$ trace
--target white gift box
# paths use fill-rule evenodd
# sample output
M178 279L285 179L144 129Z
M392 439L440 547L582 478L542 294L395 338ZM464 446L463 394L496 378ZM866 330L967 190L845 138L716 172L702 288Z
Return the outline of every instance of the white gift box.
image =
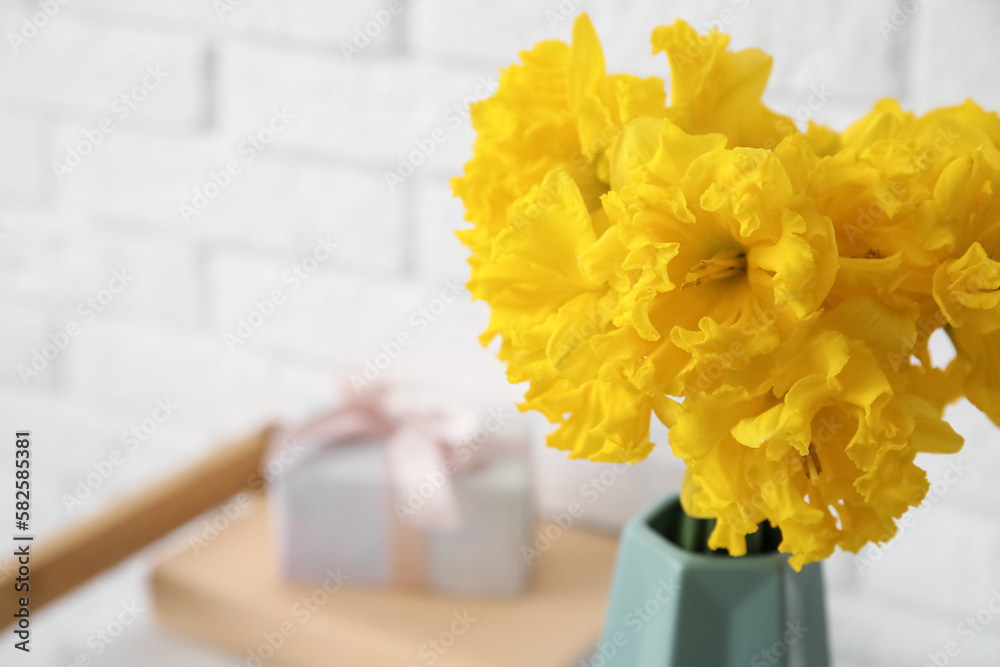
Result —
M478 464L461 470L447 464L440 470L430 470L408 484L401 483L389 462L388 439L365 437L327 447L323 442L300 442L302 454L270 483L282 567L287 579L320 582L339 569L351 585L418 585L442 594L476 596L500 596L520 593L529 581L530 565L521 548L531 543L534 525L531 475L525 450L487 441L479 446L486 454ZM429 524L421 517L430 505L441 500L442 493L457 512L449 526Z

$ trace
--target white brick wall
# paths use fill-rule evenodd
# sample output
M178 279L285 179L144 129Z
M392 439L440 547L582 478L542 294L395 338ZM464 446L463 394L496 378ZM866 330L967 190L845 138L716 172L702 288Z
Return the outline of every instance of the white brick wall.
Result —
M1000 89L997 85L997 69L989 64L989 45L993 43L993 28L1000 24L1000 4L986 0L954 0L927 4L915 28L920 46L914 53L914 66L910 75L913 84L914 104L919 110L926 110L939 105L960 103L970 96L988 109L997 109L1000 104ZM954 16L962 16L961 21L954 20Z
M7 201L18 201L35 202L41 197L42 181L41 177L42 167L40 160L41 123L29 116L18 114L4 114L0 122L0 153L7 156L0 165L0 192Z
M203 120L206 102L205 42L197 36L166 30L147 30L110 21L97 21L77 16L69 4L24 45L19 45L16 52L6 31L4 56L0 60L0 97L7 106L42 114L98 119L111 113L115 99L141 84L149 67L160 68L165 77L159 88L151 93L134 112L135 118L157 123L192 124ZM26 11L34 3L24 4Z
M457 301L423 329L411 319L453 280L466 276L465 254L452 233L462 226L462 211L446 185L470 154L471 129L453 120L469 101L488 93L500 68L543 37L568 38L573 13L588 10L601 36L610 70L668 77L666 58L649 54L650 28L681 15L698 27L723 24L737 47L760 46L776 56L768 102L790 113L816 85L832 92L814 118L841 127L888 94L919 110L972 97L990 109L1000 107L997 72L1000 3L992 0L615 0L400 0L403 9L385 21L388 0L227 0L231 12L208 0L67 0L36 34L10 42L41 9L37 0L0 0L0 233L0 433L25 425L34 430L38 457L37 528L49 534L198 457L231 435L271 418L301 416L329 401L348 374L360 371L381 345L408 331L414 340L385 376L435 395L486 405L509 405L522 388L507 386L501 364L474 340L488 317L484 305ZM841 553L826 563L836 664L845 667L908 667L928 662L1000 588L1000 432L965 403L949 413L969 444L960 459L969 469L913 515L913 524L881 555L865 552L869 565ZM683 471L664 446L588 507L587 521L614 528L655 498L679 487ZM147 416L159 398L177 402L176 413L73 513L59 500L121 444L121 434ZM68 664L94 628L77 628L80 609L118 604L101 586L88 588L38 619L60 643L49 648L50 664ZM580 499L583 486L606 469L537 449L542 511L557 511ZM974 636L948 665L1000 665L1000 617ZM446 137L423 167L392 191L382 175L437 129ZM245 343L229 351L223 336L276 288L285 299ZM70 322L80 323L80 332L26 385L16 371ZM125 638L101 665L126 665L162 640L148 627ZM283 274L310 256L319 238L331 238L338 250L295 290ZM80 304L101 296L116 268L136 276L91 322L80 314ZM122 596L145 596L140 577L118 573L106 581ZM224 657L169 650L166 664L229 664ZM195 203L196 192L211 197L187 225L180 207ZM943 480L949 461L926 457L931 480ZM344 51L367 28L375 35L357 52ZM292 115L286 126L270 135L275 110ZM248 134L267 144L250 158ZM539 436L546 426L535 416L530 429ZM168 75L159 83L148 77L157 67ZM218 175L234 162L239 173Z

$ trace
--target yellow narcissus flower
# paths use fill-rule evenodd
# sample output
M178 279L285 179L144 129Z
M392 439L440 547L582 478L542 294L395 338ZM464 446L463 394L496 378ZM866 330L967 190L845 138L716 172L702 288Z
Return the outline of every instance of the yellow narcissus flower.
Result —
M843 133L838 150L825 157L803 156L811 164L809 189L821 212L830 217L836 230L840 256L840 271L830 299L834 304L858 291L876 295L889 318L908 317L915 322L913 337L898 341L894 357L896 367L915 354L924 367L916 371L935 378L937 382L917 383L920 392L934 391L937 403L957 399L963 383L970 398L996 422L1000 424L1000 372L998 314L1000 279L995 260L1000 252L1000 194L994 186L1000 181L1000 120L995 113L987 113L972 102L936 110L921 117L902 111L895 100L883 100L866 116ZM946 326L959 352L946 378L932 370L927 345L931 333Z
M669 121L638 119L626 128L611 159L613 190L604 197L605 211L611 224L598 244L583 256L593 278L607 280L619 295L613 319L616 328L595 338L594 346L602 360L622 368L623 373L648 395L684 396L692 389L706 391L720 384L728 371L745 367L753 358L773 352L783 340L816 317L838 270L833 228L801 190L806 175L767 150L747 148L727 149L724 135L689 135Z
M636 462L650 453L649 426L654 413L669 429L670 449L688 465L681 500L687 514L718 521L708 544L737 556L747 552L746 538L766 519L782 531L781 549L796 568L829 555L837 547L853 551L895 535L895 521L924 498L929 483L915 461L917 453L955 453L963 441L942 418L944 407L964 394L1000 425L1000 118L969 102L915 117L887 99L841 135L813 124L805 133L760 102L772 61L758 49L728 52L728 36L713 31L703 37L682 21L653 31L654 53L667 52L672 76L668 107L661 80L606 74L601 49L589 20L581 16L574 25L572 45L543 41L505 72L496 95L472 108L477 141L463 176L452 181L473 226L459 235L472 252L470 291L492 308L484 345L499 335L509 381L530 383L521 408L541 411L556 427L547 444L594 461ZM932 365L927 339L943 327L958 353L946 370Z
M951 334L957 350L957 356L949 369L964 386L965 395L973 404L987 415L995 424L1000 425L1000 333L996 332L983 336L973 335L952 331Z
M934 297L942 312L954 330L966 332L974 336L988 335L1000 330L1000 261L988 253L980 243L976 241L962 257L942 263L934 274ZM1000 230L1000 217L996 224Z
M686 131L693 134L719 133L725 135L729 147L743 146L771 149L784 137L795 133L796 129L791 119L771 111L760 101L771 72L772 58L759 49L747 49L736 52L728 51L729 35L720 33L713 29L706 35L700 35L687 23L679 19L672 25L659 27L652 32L653 53L667 53L671 70L670 119Z
M728 549L733 556L746 553L745 535L757 531L757 524L766 519L782 530L781 552L791 553L793 568L829 556L837 545L855 552L870 541L886 541L896 534L894 520L922 501L928 487L925 472L913 463L917 451L955 452L963 442L941 418L940 410L906 390L906 377L887 373L864 344L822 326L803 332L779 351L773 373L762 387L728 386L710 394L688 396L670 433L671 448L688 466L682 500L689 515L718 519L708 546Z
M806 155L802 158L811 163L809 190L821 212L830 218L836 231L841 267L833 293L834 303L860 290L877 294L890 308L906 310L915 305L925 317L933 313L933 301L930 295L929 282L938 261L933 246L941 241L941 229L934 221L931 199L938 165L924 158L922 146L906 136L907 117L894 101L885 101L867 118L851 127L843 137L844 146L831 155L822 158Z
M606 76L602 49L587 15L582 15L574 22L572 46L556 40L544 41L521 54L522 62L503 71L496 94L471 108L472 124L478 134L472 158L465 166L465 174L451 182L455 193L462 198L472 228L458 234L473 253L470 262L474 268L488 259L493 238L506 224L508 206L535 186L554 168L567 171L579 186L588 210L599 209L599 198L608 188L598 177L596 160L613 141L619 127L639 116L663 116L665 112L664 82L657 77L644 79L625 74Z
M468 284L473 294L491 305L491 329L502 333L501 359L507 362L510 382L531 382L522 409L536 409L561 426L548 437L550 446L571 451L573 456L633 462L647 456L651 446L648 439L650 416L654 401L600 365L591 347L591 338L610 327L610 310L603 304L610 295L607 285L581 271L579 258L598 236L578 185L567 172L551 171L541 184L511 205L507 224L495 238L489 262L476 271Z
M953 255L939 265L933 277L933 296L940 309L941 319L957 349L957 356L949 368L950 374L962 381L967 397L995 423L1000 425L1000 152L988 145L976 150L969 157L954 160L943 172L937 183L934 198L953 237L946 248Z
M966 221L944 224L955 204L953 192L965 190L971 175L966 167L973 154L980 154L979 165L995 161L998 154L991 132L1000 136L1000 120L970 102L961 106L940 109L919 118L901 110L896 100L883 100L865 117L850 127L841 137L839 149L823 158L803 154L802 159L810 164L809 194L814 197L821 212L832 219L843 266L833 294L842 296L860 288L876 292L893 307L911 302L919 305L923 318L932 318L937 311L932 294L933 276L942 261L965 254L979 229L973 234ZM982 173L975 176L982 187Z

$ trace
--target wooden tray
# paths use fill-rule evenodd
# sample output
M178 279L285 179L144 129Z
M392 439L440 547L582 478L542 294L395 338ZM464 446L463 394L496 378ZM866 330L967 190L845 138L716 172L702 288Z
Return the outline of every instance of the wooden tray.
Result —
M521 597L492 600L438 597L422 593L344 587L329 594L320 586L289 586L279 576L265 509L260 509L233 524L197 555L190 549L163 562L153 573L154 600L161 620L174 631L240 653L241 664L275 663L297 667L343 666L348 667L405 667L431 665L438 667L567 667L589 654L600 633L615 553L615 540L581 531L565 531L535 562L536 568L529 592ZM302 603L312 597L312 605Z

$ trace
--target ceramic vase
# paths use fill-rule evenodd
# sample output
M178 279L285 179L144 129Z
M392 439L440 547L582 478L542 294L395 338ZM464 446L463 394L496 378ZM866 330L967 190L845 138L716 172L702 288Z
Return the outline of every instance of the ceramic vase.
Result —
M666 536L676 535L681 509L678 497L673 495L630 521L622 535L602 638L588 667L830 667L822 568L820 563L811 563L796 573L788 563L788 555L773 552L740 557L684 551Z

